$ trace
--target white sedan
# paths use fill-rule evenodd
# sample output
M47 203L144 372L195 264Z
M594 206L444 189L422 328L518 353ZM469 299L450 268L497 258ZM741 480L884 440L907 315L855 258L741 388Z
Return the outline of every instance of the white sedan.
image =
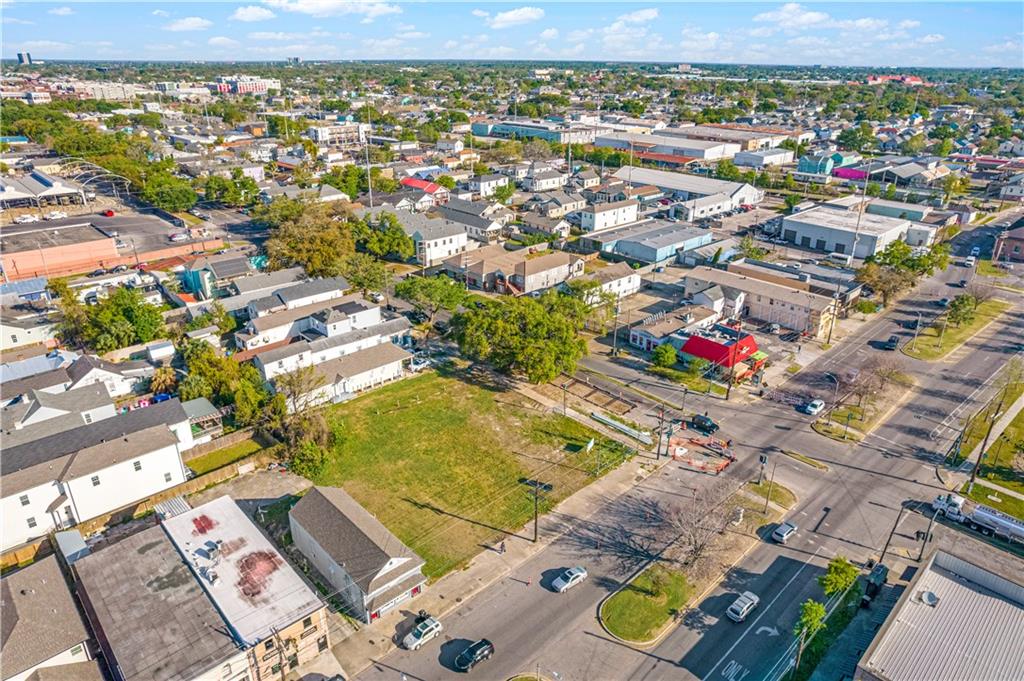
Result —
M64 219L68 217L67 213L63 211L51 211L44 216L46 220Z
M18 224L22 224L38 222L41 219L36 215L31 214L27 214L14 218L13 222Z
M586 579L588 575L586 569L580 566L576 566L565 570L552 581L552 588L559 593L563 593Z
M811 415L818 415L825 409L825 403L819 399L815 399L806 404L804 408L804 413Z

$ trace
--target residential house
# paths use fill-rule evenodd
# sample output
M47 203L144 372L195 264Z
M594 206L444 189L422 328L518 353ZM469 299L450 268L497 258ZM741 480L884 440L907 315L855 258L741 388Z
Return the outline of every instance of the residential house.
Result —
M6 351L31 345L42 345L48 348L56 346L58 334L58 320L47 312L43 312L33 309L21 307L17 308L5 307L0 310L0 346Z
M582 168L572 175L571 181L578 189L586 189L596 187L601 183L600 176L592 168Z
M13 442L7 434L0 470L5 482L2 492L3 549L9 548L126 506L185 481L185 473L181 454L193 446L191 427L180 402L176 398L80 426ZM62 394L74 395L93 389L84 388Z
M187 291L194 293L201 301L229 296L233 281L252 275L256 270L247 256L228 255L226 256L202 256L186 266L180 277Z
M425 212L439 205L434 196L418 189L407 188L388 194L374 194L373 203L375 207L387 207L392 213L399 210L421 212ZM368 206L370 202L367 196L360 200L361 205Z
M590 280L598 282L602 293L610 294L617 301L639 292L642 281L641 276L627 262L620 262L600 267L582 277L585 280ZM598 302L596 298L592 301L587 301L592 304Z
M721 316L712 309L699 305L687 305L670 312L652 315L629 329L629 343L635 347L645 351L653 351L657 346L668 343L678 350L684 345L689 334L697 329L709 327Z
M450 211L463 213L495 221L505 227L515 220L515 213L505 206L497 202L473 201L455 198L454 197L443 207Z
M584 273L584 261L561 251L549 252L546 246L538 246L510 251L499 245L491 245L461 254L444 262L444 270L456 278L466 281L468 287L517 295L537 293Z
M338 201L351 201L351 197L330 185L325 184L312 188L302 188L295 184L283 185L276 183L272 183L261 189L260 196L263 201L268 203L276 198L281 196L291 199L305 198L323 203Z
M406 187L419 190L428 194L434 199L435 205L445 204L450 199L450 193L448 189L431 181L411 177L407 177L400 180L400 184Z
M625 200L606 203L600 203L584 208L581 212L581 229L586 232L595 232L637 222L639 205L636 200Z
M343 276L325 278L309 279L276 290L268 295L252 300L247 307L247 312L250 319L257 318L288 310L293 310L315 304L322 303L342 298L351 286Z
M497 242L503 230L503 225L498 221L484 216L450 208L445 204L439 208L438 212L444 218L452 222L463 225L468 238L487 244ZM458 198L451 201L460 201ZM471 202L462 202L463 204Z
M561 171L541 164L534 163L531 167L529 172L522 181L523 188L528 191L537 192L550 191L563 188L567 181L567 175Z
M331 587L348 606L348 614L366 623L370 623L419 594L427 583L422 571L424 561L396 537L380 522L341 488L315 486L288 512L291 535L295 546L328 581Z
M539 194L536 194L524 203L523 210L532 211L549 218L559 218L564 217L570 213L584 209L587 204L586 199L578 194L558 190Z
M997 236L992 258L992 262L1013 262L1017 263L1024 262L1024 225L1004 232Z
M470 190L478 194L481 198L486 198L494 195L498 189L508 184L510 180L507 175L499 174L488 174L486 175L479 175L472 177L468 180L468 186Z
M468 236L464 225L445 218L433 218L417 213L402 213L397 215L404 231L413 240L416 254L416 262L425 267L431 267L452 256L467 250ZM378 208L357 210L357 214L373 223L381 212L388 212L384 207Z
M571 232L571 225L565 218L556 218L548 217L531 213L527 213L522 215L518 226L521 232L528 234L538 234L548 236L555 238L567 238Z
M33 681L44 674L35 675L36 670L46 669L47 678L100 681L102 677L95 662L89 662L91 658L88 642L91 638L66 582L57 558L51 554L0 579L0 616L3 622L3 681Z

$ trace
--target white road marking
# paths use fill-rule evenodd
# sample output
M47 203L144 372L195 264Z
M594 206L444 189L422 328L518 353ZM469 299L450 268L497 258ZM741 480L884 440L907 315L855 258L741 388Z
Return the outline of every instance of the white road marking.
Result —
M758 623L776 602L785 592L788 587L796 580L803 571L818 554L821 549L819 546L809 560L803 563L797 571L787 582L783 587L768 604L762 612L730 647L722 657L711 669L705 677L703 677L703 681L708 681L714 672L739 644L751 630L755 628Z

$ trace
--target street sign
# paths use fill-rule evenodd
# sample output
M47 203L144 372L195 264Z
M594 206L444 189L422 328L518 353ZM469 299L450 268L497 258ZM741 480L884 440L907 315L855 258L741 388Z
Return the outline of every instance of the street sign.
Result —
M761 466L765 466L768 462L768 458L766 454L761 454L760 456L759 454L759 459Z
M586 453L590 453L595 445L596 444L595 439L596 438L591 438L586 447Z

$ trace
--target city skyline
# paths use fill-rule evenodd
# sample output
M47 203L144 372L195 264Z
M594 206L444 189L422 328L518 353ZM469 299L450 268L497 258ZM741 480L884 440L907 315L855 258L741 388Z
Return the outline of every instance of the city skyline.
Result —
M298 57L308 60L392 60L417 59L613 61L815 65L883 67L991 67L1024 68L1023 10L1018 3L767 3L671 4L601 3L588 6L569 3L428 3L346 2L334 0L267 0L255 3L3 3L4 59L12 59L22 51L44 60L262 61Z

